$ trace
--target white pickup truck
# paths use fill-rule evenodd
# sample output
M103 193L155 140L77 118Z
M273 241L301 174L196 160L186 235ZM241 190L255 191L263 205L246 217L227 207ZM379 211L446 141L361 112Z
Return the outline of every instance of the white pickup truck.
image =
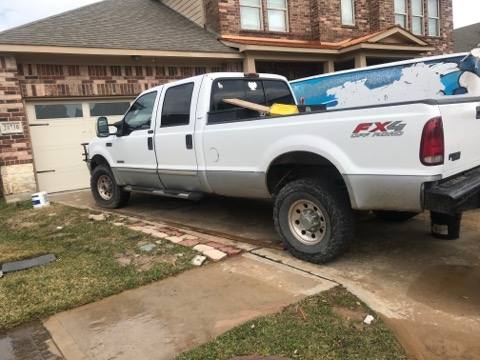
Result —
M327 262L342 253L354 236L354 210L373 210L381 219L406 220L424 210L430 210L447 225L458 224L462 211L480 207L480 98L464 96L384 105L331 110L301 106L299 115L273 116L233 106L222 100L234 98L268 106L275 103L292 104L296 102L286 79L275 74L213 73L194 77L150 89L139 96L121 121L112 127L106 118L98 118L97 137L86 146L86 157L91 173L91 188L98 205L107 208L117 208L125 205L132 191L189 199L198 199L207 194L236 197L274 199L274 223L287 248L297 257L317 263ZM457 238L459 233L452 230L446 237Z

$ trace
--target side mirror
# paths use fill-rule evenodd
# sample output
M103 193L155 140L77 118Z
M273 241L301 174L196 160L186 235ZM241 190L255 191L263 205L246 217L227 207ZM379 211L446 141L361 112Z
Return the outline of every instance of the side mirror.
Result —
M115 135L117 133L117 129L113 126L109 125L107 117L102 116L97 119L97 136L101 138L108 137L111 135Z

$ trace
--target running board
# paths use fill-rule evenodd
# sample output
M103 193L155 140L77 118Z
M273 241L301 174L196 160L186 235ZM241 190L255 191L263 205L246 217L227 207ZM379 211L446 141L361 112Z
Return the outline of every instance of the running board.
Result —
M145 188L136 186L125 186L123 189L126 191L153 195L165 197L176 198L196 201L201 199L204 195L203 193L197 192L176 191L170 190L165 190L149 188Z

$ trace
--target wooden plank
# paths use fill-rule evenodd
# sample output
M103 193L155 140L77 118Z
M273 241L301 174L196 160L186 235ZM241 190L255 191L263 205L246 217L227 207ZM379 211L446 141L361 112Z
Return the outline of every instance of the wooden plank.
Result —
M244 108L260 112L269 113L270 113L270 107L250 102L244 100L236 99L223 99L223 102L243 108Z

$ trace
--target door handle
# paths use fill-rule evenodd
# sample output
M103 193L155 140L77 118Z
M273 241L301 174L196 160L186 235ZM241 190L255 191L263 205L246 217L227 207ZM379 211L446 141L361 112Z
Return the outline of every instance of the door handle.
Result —
M189 135L186 135L186 148L189 149L193 149L193 138L191 134L187 134Z
M476 111L476 119L480 119L480 106L477 106Z
M148 137L147 142L148 150L153 150L153 139L152 137Z

